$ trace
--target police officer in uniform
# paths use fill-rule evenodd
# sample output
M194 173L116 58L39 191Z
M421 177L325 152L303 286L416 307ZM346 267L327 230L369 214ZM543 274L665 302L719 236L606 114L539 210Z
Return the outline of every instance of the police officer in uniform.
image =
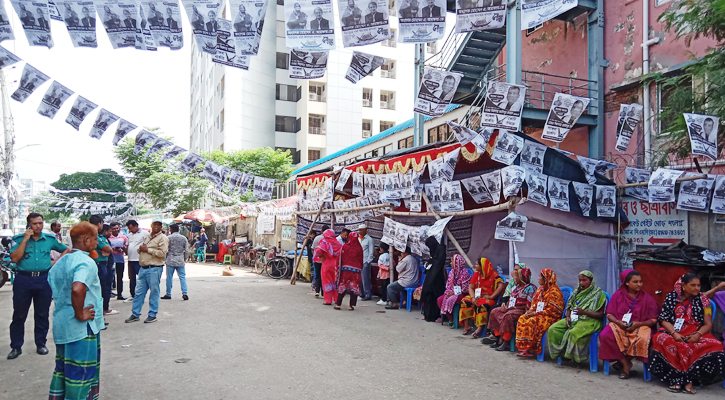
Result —
M48 273L51 267L51 249L66 255L69 249L52 234L43 232L44 221L42 215L37 213L30 213L27 217L28 226L24 234L15 235L12 242L10 258L17 266L13 289L13 305L14 311L10 327L11 349L7 359L16 359L22 352L21 348L24 343L24 325L32 301L34 308L35 332L35 342L38 354L45 355L49 353L46 344L47 335L49 328L49 310L52 299L52 293L48 280Z

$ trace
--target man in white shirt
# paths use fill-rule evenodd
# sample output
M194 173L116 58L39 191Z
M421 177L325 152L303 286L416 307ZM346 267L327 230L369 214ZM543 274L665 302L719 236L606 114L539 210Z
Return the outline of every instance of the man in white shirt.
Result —
M399 305L398 301L401 294L408 287L417 287L419 282L418 274L419 270L416 258L411 255L410 247L406 247L406 249L400 253L400 261L396 268L398 275L398 280L388 286L387 290L388 294L388 299L392 304L385 309L398 309Z
M371 300L372 295L371 278L371 269L370 265L374 257L374 240L371 236L367 234L367 227L365 224L361 224L358 228L359 238L363 251L363 258L362 281L362 289L360 297L363 301Z
M128 240L125 251L128 257L128 276L130 281L130 285L131 300L135 296L136 278L140 270L138 247L143 244L144 240L149 234L148 232L141 229L140 228L135 220L129 220L126 225L129 232L127 235Z

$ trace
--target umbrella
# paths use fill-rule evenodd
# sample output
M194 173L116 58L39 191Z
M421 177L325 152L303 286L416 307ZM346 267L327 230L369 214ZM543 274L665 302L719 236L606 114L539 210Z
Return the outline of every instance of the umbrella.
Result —
M183 216L183 218L187 219L196 220L202 222L212 222L219 223L224 222L228 219L220 216L214 212L207 210L201 209L197 209Z
M182 214L173 219L173 222L182 223L184 218L184 215L186 214Z

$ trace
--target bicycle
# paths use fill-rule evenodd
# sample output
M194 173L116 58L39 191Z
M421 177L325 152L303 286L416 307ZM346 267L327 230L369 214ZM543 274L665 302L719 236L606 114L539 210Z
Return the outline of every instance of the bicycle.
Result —
M266 267L266 271L268 276L274 279L279 279L287 277L291 271L288 259L284 257L278 257L276 256L268 261Z

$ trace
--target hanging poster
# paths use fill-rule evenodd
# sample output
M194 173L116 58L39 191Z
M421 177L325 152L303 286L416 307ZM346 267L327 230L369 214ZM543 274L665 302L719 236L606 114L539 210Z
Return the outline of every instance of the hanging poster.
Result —
M362 195L363 190L358 187L357 192L360 194L355 193L355 175L358 174L358 183L363 182L365 196L378 196L377 183L377 177L372 174L364 174L353 172L353 194Z
M365 182L371 181L375 181L375 185L378 185L374 175L367 175L353 171L352 176L353 179L352 184L352 194L356 196L362 196L364 191L363 186L363 175L365 178ZM366 189L365 191L365 195L369 195Z
M568 133L574 126L581 115L588 106L590 99L570 95L561 93L556 93L542 134L542 139L549 140L556 142L562 142L566 137ZM567 2L572 0L563 0Z
M577 158L585 174L587 181L591 184L595 184L597 179L594 173L597 173L603 176L607 172L612 169L619 167L619 165L602 160L594 159L577 155Z
M518 131L521 124L521 118L526 92L526 87L492 80L488 82L486 97L482 113L481 125L484 126L512 131Z
M335 187L335 191L336 190L342 191L344 188L353 171L350 169L342 169L337 183Z
M494 204L498 204L500 200L501 194L501 173L500 169L495 171L481 175L481 178L485 185L491 197Z
M486 1L482 2L477 0L460 0L456 2L456 16L455 33L463 33L501 28L505 25L506 9L506 4L501 0Z
M36 46L52 48L54 44L51 34L50 20L48 14L48 0L12 0L11 3L15 10L20 20L30 46Z
M617 142L615 148L620 152L626 152L627 148L637 126L640 122L643 110L643 106L635 103L633 104L622 104L620 107L620 113L617 128Z
M252 174L243 173L243 175L241 179L240 180L239 186L238 193L243 195L247 193L249 189L249 187L254 177Z
M334 202L334 189L333 185L334 181L330 176L323 181L323 185L320 190L320 194L319 199L325 202ZM255 188L257 187L256 183L258 178L255 178Z
M63 17L61 17L60 13L56 4L53 0L48 0L48 8L49 16L51 20L61 21L62 22L63 21Z
M432 183L438 183L451 181L453 177L453 170L449 168L448 164L445 162L444 157L440 157L436 159L428 162L429 177Z
M114 123L119 120L119 117L112 113L102 108L98 114L94 123L90 131L89 136L96 139L100 139L110 125Z
M392 32L389 25L389 14L387 1L371 0L366 3L358 0L358 4L366 8L364 11L357 5L355 0L342 0L338 2L343 42L343 47L365 46L387 40L392 37Z
M451 72L427 66L426 65L424 72L423 78L416 98L414 111L430 117L435 117L443 114L453 98L457 88L463 75L459 73Z
M442 212L464 211L464 207L460 183L459 181L454 181L452 182L445 182L441 183L441 208Z
M267 10L268 6L269 0L263 0L261 8L257 12L258 16L257 21L258 21L255 26L255 33L254 44L250 55L257 55L258 53L260 43ZM242 47L239 51L243 53L245 52L244 47Z
M158 136L144 129L143 129L136 135L133 152L136 156L144 148L145 148L147 144L153 143L158 137Z
M401 198L401 187L400 178L398 173L391 173L387 174L384 174L385 180L383 191L380 198L384 201L387 201Z
M333 6L331 0L286 0L284 6L284 18L286 42L286 48L308 51L327 51L335 49L334 38Z
M471 129L465 127L453 121L447 121L448 127L453 131L456 138L463 147L470 142L479 134Z
M529 140L525 140L524 143L520 161L521 166L529 171L533 171L540 174L543 173L543 162L546 151L548 147L542 144Z
M714 187L714 192L712 200L711 209L714 213L725 214L725 175L717 175Z
M399 2L399 12L398 16L399 24L399 41L403 43L426 43L436 41L442 39L445 33L445 20L447 9L447 5L446 0L410 0L404 0Z
M136 37L138 25L137 20L139 14L136 2L132 0L94 0L93 2L111 43L114 49L130 47L135 47L137 39Z
M550 208L568 212L570 211L569 200L569 186L570 181L552 177L548 177L548 193L551 203Z
M717 140L717 134L719 123L719 117L698 114L684 113L685 120L689 134L692 151L693 154L706 156L715 161L718 157Z
M10 22L8 14L5 8L5 2L0 2L0 42L7 40L14 40L15 38Z
M155 140L151 145L145 155L147 157L149 157L154 154L158 152L164 148L173 146L173 143L163 138L157 136Z
M526 182L528 187L527 196L528 200L532 201L543 206L547 206L548 202L546 193L547 191L547 176L543 174L537 173L530 170L526 172Z
M143 0L139 2L139 8L141 20L140 26L145 36L150 38L152 47L167 47L173 50L180 50L183 46L183 40L181 16L181 8L177 0L166 0L162 1L150 0Z
M364 207L369 206L371 205L369 199L365 197L359 197L355 199L353 199L356 203L356 207ZM367 210L360 210L359 213L360 219L364 221L365 220L369 218L373 218L374 216L373 211L369 209Z
M389 59L357 51L353 51L350 65L345 76L346 79L355 84L363 78L371 74L375 70L386 62Z
M262 214L258 216L258 226L259 228L258 233L260 235L275 235L275 215Z
M205 158L197 154L189 152L185 158L181 162L178 167L181 171L188 174L198 166L206 161Z
M717 175L708 175L708 178L681 182L680 187L677 205L677 209L708 213L713 186ZM702 175L695 172L685 172L683 177L688 177Z
M239 55L235 48L235 41L231 36L232 22L222 18L217 18L218 27L217 32L217 47L216 52L211 59L215 63L245 70L249 70L249 56Z
M524 139L516 135L503 130L500 130L498 138L491 159L510 166L522 150Z
M359 223L363 221L357 211L349 211L346 216L345 220L347 224L354 223ZM357 205L356 199L349 199L344 201L346 209L350 209L355 208Z
M65 121L67 123L73 127L74 129L78 131L80 125L88 114L97 108L96 104L90 101L79 95L77 96L73 105Z
M400 198L404 199L408 199L412 196L414 192L413 181L413 169L411 168L404 174L399 172L399 177L401 185L401 196Z
M651 174L651 170L630 167L626 167L626 183L632 183L649 182ZM644 201L648 201L649 195L647 185L641 186L625 188L625 194Z
M226 166L220 165L219 171L220 177L217 181L213 182L215 183L215 188L221 192L231 171L231 168L230 168Z
M254 0L230 0L230 8L232 17L234 45L238 54L247 55L255 55L256 38L259 22L263 21L264 13L264 9L266 9L266 1Z
M512 165L504 168L501 171L501 175L503 183L503 187L502 188L504 197L506 198L514 196L519 192L526 176L526 170L519 166Z
M676 180L682 175L684 171L673 170L662 168L658 168L651 176L648 184L649 202L652 203L660 203L675 202L675 188Z
M4 68L13 65L22 60L18 57L4 48L0 46L0 68ZM0 30L2 29L0 24ZM2 11L1 7L0 11ZM0 18L2 18L1 14ZM1 36L1 31L0 34Z
M289 76L290 79L318 79L324 76L327 66L328 57L329 53L327 51L311 52L302 51L293 49L290 53Z
M525 240L525 231L528 218L515 212L512 212L503 219L497 222L496 226L495 235L494 234L495 239L522 242Z
M43 97L41 102L39 105L37 110L40 115L53 119L64 102L75 93L56 81L53 81Z
M254 178L253 195L257 198L263 200L268 200L272 198L272 194L274 185L274 178L266 178L255 176Z
M597 193L596 203L597 209L597 217L614 217L616 209L616 186L611 186L595 185Z
M121 119L118 125L112 142L114 146L117 146L122 139L130 132L137 128L137 126L123 119Z
M161 159L162 162L171 159L175 158L187 150L179 146L174 146L172 149L165 153Z
M554 18L563 13L576 7L579 0L523 0L521 3L521 26L523 31L534 27Z
M480 204L492 201L492 199L481 178L481 176L477 176L461 180L466 189L471 196L477 204Z
M389 245L394 245L395 235L397 227L397 223L391 219L386 217L384 220L383 232L381 242L385 243Z
M427 233L428 237L434 236L439 243L441 243L443 233L447 225L454 216L448 216L450 217L443 218L435 222L430 228Z
M437 212L441 212L442 207L441 206L441 183L436 184L434 183L432 184L425 184L424 187L425 193L429 200L433 209Z
M239 184L244 174L243 172L236 170L232 170L230 174L230 178L227 186L227 190L233 193L236 191Z
M97 39L95 26L96 24L96 12L95 7L92 1L84 0L79 1L59 1L63 18L59 20L64 21L74 47L84 47L97 48Z
M394 244L393 244L395 248L402 252L406 249L410 227L401 223L397 223L396 226L395 233Z
M411 197L409 203L409 210L412 212L420 212L422 208L422 192L423 188L422 186L415 189L412 196Z
M471 143L472 143L476 146L476 150L478 154L484 154L487 150L488 143L494 131L493 128L483 128L481 132L478 133L475 137L471 139Z
M12 99L22 103L40 86L51 78L30 65L29 63L26 63L23 70L18 87L11 96Z
M218 28L217 17L220 13L221 9L221 3L217 0L181 0L182 4L192 27L192 32L200 51L214 55L216 53L217 37L216 33Z
M594 186L589 184L573 181L572 183L574 187L578 202L583 216L589 216L592 207L592 203L594 190Z

